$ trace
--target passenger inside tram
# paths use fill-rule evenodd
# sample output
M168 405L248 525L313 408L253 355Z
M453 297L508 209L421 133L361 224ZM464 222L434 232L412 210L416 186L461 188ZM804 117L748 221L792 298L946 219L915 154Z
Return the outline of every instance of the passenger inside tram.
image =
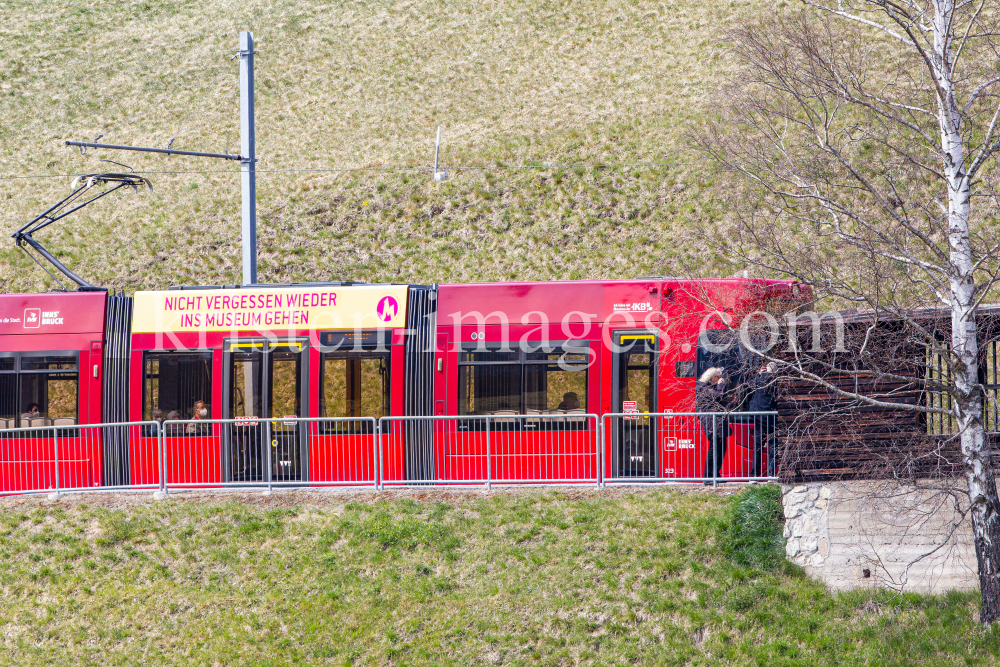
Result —
M179 424L168 424L165 428L165 435L170 436L175 436L183 434L183 425ZM180 420L182 415L176 410L170 410L166 416L166 421Z
M150 427L150 435L154 436L158 436L162 427L162 423L164 419L162 411L158 408L151 411L151 420L156 423Z
M207 419L209 415L209 411L205 403L200 400L196 400L191 411L191 415L190 419L197 421ZM190 423L186 425L185 431L189 434L196 434L206 432L206 425L201 425L194 423Z
M581 406L579 398L576 392L567 392L563 395L563 399L557 409L562 410L578 410Z
M76 423L78 403L78 379L76 358L69 356L25 356L0 358L0 428L8 428L48 426L68 426Z

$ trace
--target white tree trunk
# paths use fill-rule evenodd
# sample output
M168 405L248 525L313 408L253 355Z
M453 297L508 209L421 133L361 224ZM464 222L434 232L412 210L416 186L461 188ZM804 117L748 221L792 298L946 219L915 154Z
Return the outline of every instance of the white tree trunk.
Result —
M995 554L1000 544L1000 527L997 513L1000 508L985 433L983 395L979 381L979 355L975 309L977 299L974 277L974 260L970 244L971 187L965 164L966 154L961 132L962 114L956 99L952 69L951 25L953 20L954 0L937 0L935 4L934 29L934 71L939 93L938 110L944 161L943 168L948 188L948 212L951 273L949 277L954 385L957 391L956 405L961 447L970 502L971 520L974 534L983 602L981 620L987 624L1000 617L1000 567Z

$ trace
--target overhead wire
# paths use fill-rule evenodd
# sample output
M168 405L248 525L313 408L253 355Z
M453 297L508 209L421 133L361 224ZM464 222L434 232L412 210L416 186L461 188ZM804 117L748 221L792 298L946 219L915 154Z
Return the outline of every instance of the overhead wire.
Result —
M441 169L456 171L480 171L495 170L500 171L554 169L627 169L645 167L710 166L713 162L671 162L669 163L594 163L523 165L501 165L459 166L453 167L442 165ZM304 168L256 169L256 173L337 173L360 172L397 172L414 171L433 172L433 166L388 166L384 167ZM201 174L224 173L240 174L240 170L226 169L216 170L134 170L136 174L162 175L167 174ZM9 180L77 177L89 172L77 172L62 174L37 174L0 176L0 180Z

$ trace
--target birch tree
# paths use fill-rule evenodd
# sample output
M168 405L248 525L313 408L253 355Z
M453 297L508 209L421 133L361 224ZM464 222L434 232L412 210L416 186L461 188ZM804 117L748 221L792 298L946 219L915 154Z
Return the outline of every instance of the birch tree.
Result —
M976 548L983 605L980 620L989 625L1000 615L1000 510L985 423L987 396L981 381L978 308L992 296L999 269L994 165L1000 148L1000 5L984 0L805 0L802 10L775 16L732 33L733 53L742 68L732 88L720 95L718 119L697 140L725 171L738 175L730 201L738 214L736 225L706 228L707 239L759 274L793 276L812 286L817 297L869 310L876 317L901 322L947 366L947 373L923 377L951 400L906 407L953 418ZM927 307L942 309L950 320L950 340L944 340L912 314ZM858 401L876 400L859 393Z

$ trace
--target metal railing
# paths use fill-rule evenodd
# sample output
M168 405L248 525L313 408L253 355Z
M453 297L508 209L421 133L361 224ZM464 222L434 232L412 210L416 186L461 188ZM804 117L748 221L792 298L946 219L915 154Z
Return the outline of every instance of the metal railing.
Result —
M599 418L596 414L571 413L555 415L494 415L411 417L383 417L380 421L380 431L385 439L381 485L432 484L481 484L489 488L495 484L600 484L600 464Z
M706 483L764 481L775 480L776 456L774 450L777 412L657 413L636 413L606 413L602 418L605 465L603 483L670 482L702 482Z
M157 438L148 443L142 436L143 430L156 422L129 422L114 424L44 426L0 429L0 494L53 493L103 490L154 489L159 486L160 447Z
M181 489L361 486L377 488L423 485L591 485L680 482L766 481L775 479L777 413L611 413L603 415L570 413L551 415L486 415L362 418L243 418L216 420L178 420L0 429L0 495L150 489L165 493Z
M252 417L214 420L175 420L163 422L160 434L164 473L162 489L218 487L333 486L379 486L379 437L377 421L373 418L304 418L298 417L262 418Z

